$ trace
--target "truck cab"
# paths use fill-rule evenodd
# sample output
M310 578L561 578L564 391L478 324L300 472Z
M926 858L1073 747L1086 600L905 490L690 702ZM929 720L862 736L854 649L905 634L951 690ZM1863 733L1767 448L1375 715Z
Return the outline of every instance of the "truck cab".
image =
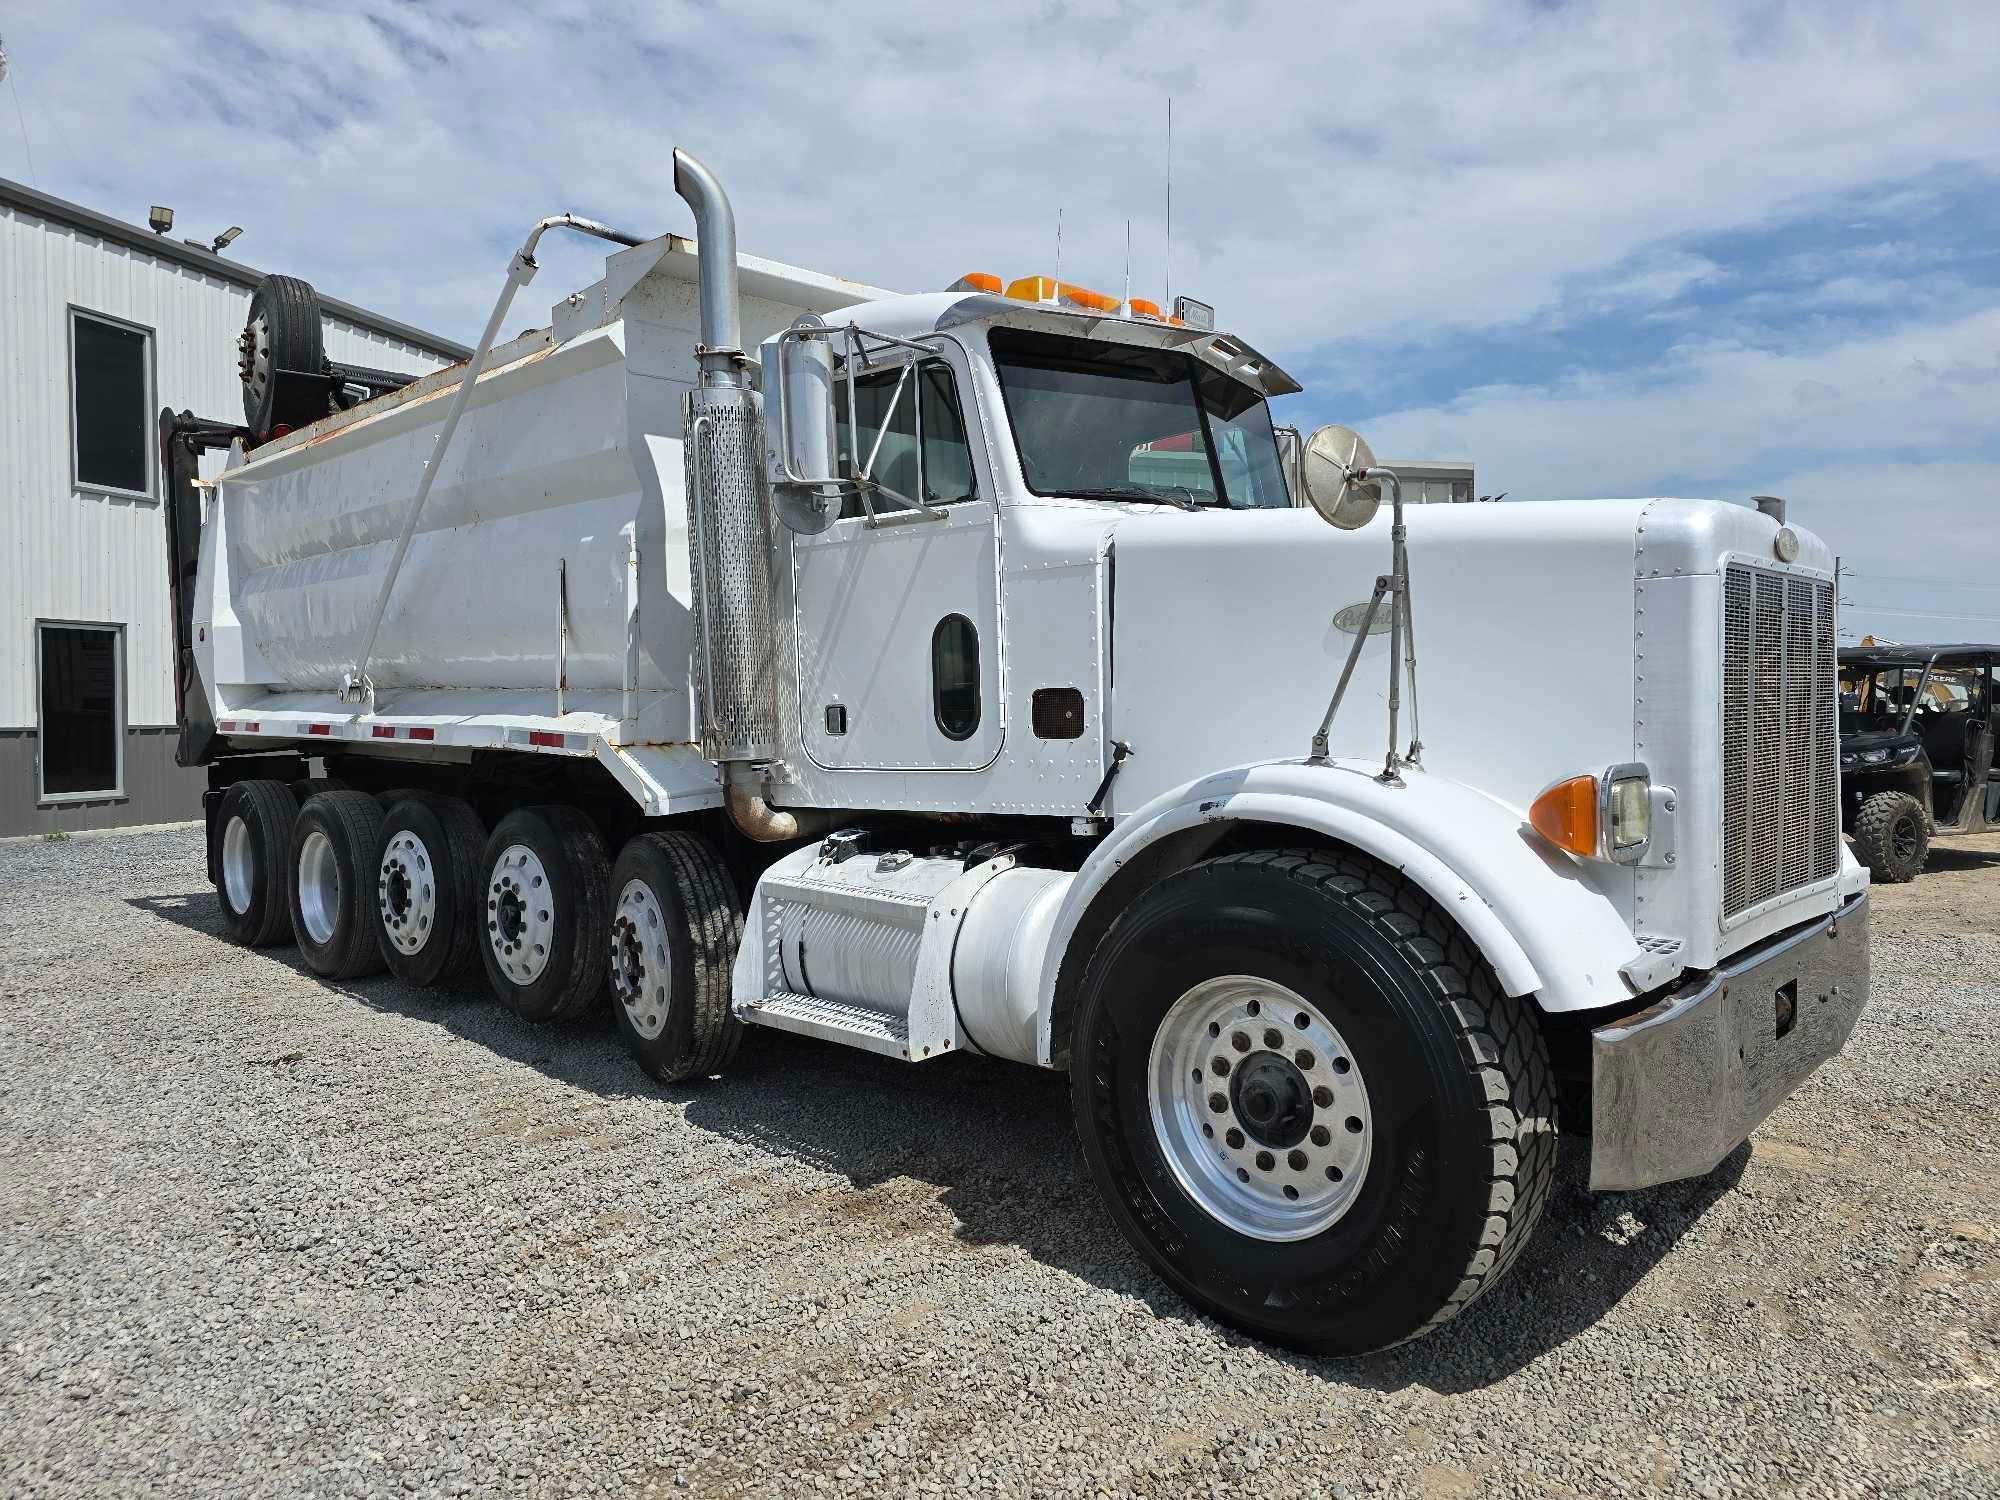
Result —
M935 1068L965 1053L1067 1072L1084 1161L1135 1252L1192 1302L1263 1337L1326 1352L1377 1348L1441 1325L1496 1283L1531 1240L1565 1124L1587 1134L1592 1187L1626 1189L1708 1172L1845 1039L1867 994L1867 876L1841 843L1832 551L1777 513L1674 497L1404 509L1400 478L1345 429L1322 429L1284 455L1266 403L1298 385L1243 338L1045 277L971 274L943 291L897 295L738 256L730 201L712 172L677 152L675 181L698 233L641 240L561 215L537 223L469 364L281 432L240 430L205 507L176 489L201 558L184 617L196 759L211 766L210 863L226 928L242 943L291 940L330 978L382 966L419 985L480 965L499 1003L537 1025L608 1007L641 1067L669 1082L716 1077L755 1028L781 1029ZM615 238L603 279L555 304L549 325L502 345L496 332L550 227Z

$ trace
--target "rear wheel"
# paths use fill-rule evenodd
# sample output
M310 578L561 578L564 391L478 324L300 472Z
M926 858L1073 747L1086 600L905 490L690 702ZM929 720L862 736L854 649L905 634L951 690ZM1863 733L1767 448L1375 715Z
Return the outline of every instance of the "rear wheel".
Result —
M1856 854L1877 882L1904 883L1913 880L1922 869L1928 852L1929 822L1924 809L1915 797L1903 792L1889 791L1874 793L1863 802L1855 818L1853 833Z
M475 811L461 799L406 793L391 803L382 827L375 934L382 957L392 973L412 985L429 986L465 973L476 963L481 901L480 873L485 831Z
M1453 1317L1501 1278L1534 1229L1554 1176L1554 1085L1544 1043L1522 1001L1506 996L1458 928L1403 876L1351 852L1285 851L1224 856L1168 877L1136 902L1093 954L1079 997L1071 1065L1075 1116L1086 1160L1120 1230L1161 1275L1198 1306L1264 1339L1319 1352L1354 1354L1409 1339Z
M326 978L345 979L377 972L384 966L375 938L378 872L383 815L374 798L356 790L339 790L312 795L299 811L293 829L290 902L294 932L307 965Z
M743 928L729 872L712 845L698 836L679 832L645 833L625 844L610 879L613 908L608 950L614 1012L630 1052L653 1077L668 1082L711 1075L726 1066L739 1047L742 1029L731 1009L731 971Z
M227 788L218 808L218 896L226 934L234 942L247 947L264 946L290 937L287 882L296 805L285 783L269 780L246 780Z
M541 1022L577 1017L602 999L606 976L608 859L604 842L593 824L578 811L561 805L519 809L500 820L485 843L480 884L480 913L485 935L477 946L496 997L524 1021Z

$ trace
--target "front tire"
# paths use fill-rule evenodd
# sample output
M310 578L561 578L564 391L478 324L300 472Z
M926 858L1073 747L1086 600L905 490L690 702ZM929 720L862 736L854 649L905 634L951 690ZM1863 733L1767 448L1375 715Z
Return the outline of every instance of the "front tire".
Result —
M1908 883L1920 873L1927 857L1930 829L1925 810L1915 797L1900 791L1883 791L1869 796L1861 805L1855 819L1853 834L1856 855L1869 870L1874 881L1885 883Z
M1085 970L1073 1035L1072 1096L1084 1156L1119 1228L1154 1269L1199 1307L1264 1339L1313 1352L1354 1354L1398 1343L1451 1319L1503 1276L1534 1229L1553 1179L1556 1136L1554 1082L1544 1043L1523 1001L1506 996L1465 936L1408 880L1359 854L1334 851L1261 851L1213 859L1161 880L1115 924Z
M611 876L612 918L608 951L613 1010L629 1050L647 1072L664 1083L709 1076L725 1068L740 1045L742 1027L730 1007L732 969L744 923L726 865L708 841L685 832L639 834L624 846Z
M485 935L477 946L496 998L521 1019L537 1023L575 1018L602 1000L606 980L608 856L600 833L582 813L563 806L520 808L502 818L486 841L478 906Z

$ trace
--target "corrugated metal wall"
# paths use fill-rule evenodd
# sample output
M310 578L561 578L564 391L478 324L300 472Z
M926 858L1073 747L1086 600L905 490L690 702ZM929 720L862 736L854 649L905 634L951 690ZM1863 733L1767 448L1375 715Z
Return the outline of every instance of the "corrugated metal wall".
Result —
M241 420L241 395L235 372L236 341L248 313L249 288L12 206L0 205L0 728L31 727L37 719L35 622L40 618L125 624L127 724L134 727L172 723L171 645L160 478L155 472L150 502L78 489L71 483L69 309L75 307L153 330L153 415L164 405L223 420ZM325 350L334 361L414 373L444 362L414 345L329 317Z

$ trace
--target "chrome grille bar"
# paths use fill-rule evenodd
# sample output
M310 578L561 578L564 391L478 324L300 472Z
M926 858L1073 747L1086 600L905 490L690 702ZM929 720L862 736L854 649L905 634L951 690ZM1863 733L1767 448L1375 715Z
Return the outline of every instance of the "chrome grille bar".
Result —
M1734 563L1725 574L1722 751L1723 767L1723 916L1727 919L1790 891L1830 877L1838 870L1839 831L1833 587L1822 580Z

